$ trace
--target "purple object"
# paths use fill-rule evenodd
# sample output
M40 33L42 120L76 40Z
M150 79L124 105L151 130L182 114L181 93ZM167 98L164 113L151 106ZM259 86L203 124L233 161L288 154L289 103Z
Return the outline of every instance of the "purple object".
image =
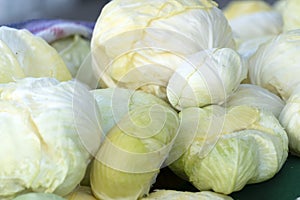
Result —
M67 20L53 19L55 20L47 19L40 19L36 20L32 20L24 22L14 24L6 25L6 26L18 29L26 29L50 43L54 41L71 35L78 34L89 39L91 38L93 30L95 24L94 22L82 21Z

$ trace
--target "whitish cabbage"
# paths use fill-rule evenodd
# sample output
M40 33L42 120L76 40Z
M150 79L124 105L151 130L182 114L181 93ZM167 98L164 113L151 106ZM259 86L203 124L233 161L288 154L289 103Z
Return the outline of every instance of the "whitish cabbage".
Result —
M70 194L65 197L66 199L71 200L97 200L93 195L91 189L92 188L86 187L79 187L77 188Z
M117 121L109 131L92 164L91 177L91 182L92 190L95 196L100 199L126 199L130 200L137 199L148 193L151 186L154 182L161 166L167 157L174 140L177 134L177 130L179 126L178 114L169 106L164 103L157 97L149 94L143 95L137 92L137 96L133 95L129 100L125 94L125 99L127 112ZM124 99L116 99L114 95L113 100L121 101ZM139 101L136 106L134 101ZM142 98L135 98L139 96ZM132 102L134 106L130 105Z
M260 37L271 35L272 36L280 34L282 32L283 22L281 14L275 11L266 11L262 12L258 12L238 17L228 21L231 27L235 37L238 40L242 40L242 41L255 38Z
M166 190L159 190L152 193L148 196L140 200L232 200L232 198L231 197L216 193L210 191L194 192L196 193L189 192L185 192Z
M165 90L166 85L170 77L178 66L184 59L185 56L195 53L204 49L224 47L235 48L231 30L221 10L217 8L215 2L208 0L156 0L152 1L144 0L113 0L104 7L96 23L91 43L91 49L94 61L94 67L102 81L102 85L111 87L114 86L124 87L132 89L140 89L164 98L166 97Z
M232 1L225 7L223 11L231 27L234 34L235 38L238 42L238 43L246 41L250 39L258 38L271 35L276 35L282 32L283 22L282 17L280 13L272 9L270 5L264 1L256 0L247 0L243 1Z
M273 113L275 115L274 116L278 117L282 110L285 105L285 102L279 98L279 97L267 90L256 85L246 84L242 84L233 95L231 95L223 105L229 107L233 106L246 105L256 107L263 110L267 110Z
M248 72L249 70L249 58L253 55L255 54L259 47L261 45L272 39L275 36L264 36L262 37L261 37L250 39L249 40L241 41L237 48L237 52L240 54L244 65L247 69ZM246 79L241 82L247 84L251 83L250 80L249 73L247 76L247 79Z
M242 58L246 60L246 63L250 57L255 54L259 47L261 45L272 39L275 36L262 36L264 37L260 37L247 40L243 41L239 44L237 48L237 52L242 56Z
M14 200L67 200L63 198L54 194L38 193L29 193L27 194L21 195L13 199Z
M282 14L283 13L284 9L286 6L286 4L287 0L277 0L273 5L273 9L281 13Z
M85 62L88 57L88 55L90 52L90 41L81 37L80 35L76 35L58 40L52 43L51 42L51 46L55 48L64 61L70 72L72 76L72 77L76 77L78 71L83 62Z
M300 30L295 30L284 33L261 45L253 56L249 60L249 76L252 84L255 84L267 89L272 92L280 96L284 100L288 99L290 95L293 90L300 82L299 76L300 72L300 57L296 55L300 54Z
M5 26L1 26L0 29L0 67L1 71L4 69L4 72L9 71L9 73L4 76L5 79L1 80L4 75L0 72L0 83L5 83L5 80L13 81L24 76L33 77L52 77L62 81L70 80L72 78L70 72L57 52L57 51L41 38L33 35L33 34L26 30L19 30L11 28ZM5 57L9 57L10 62L5 62ZM6 47L3 48L3 44L1 43L5 43ZM7 48L9 48L12 53L8 52ZM6 76L12 76L9 80ZM10 66L11 70L7 70ZM4 64L3 61L3 56L4 58Z
M284 25L284 30L286 31L290 30L299 29L300 27L300 4L299 0L286 0L284 6L282 6L283 19Z
M100 144L100 134L95 113L98 110L94 108L95 102L87 87L75 81L61 82L51 78L26 78L19 81L0 85L0 186L0 199L6 197L12 197L19 193L32 191L36 192L55 193L61 195L65 195L71 192L80 182L84 175L87 166L91 158L91 154L95 153L98 149Z
M5 43L0 40L0 83L5 83L17 80L25 77L24 73L18 61L13 53L10 49Z
M182 65L177 69L170 79L167 88L167 96L170 103L178 110L189 107L202 107L211 104L222 104L226 99L239 85L242 80L246 78L247 70L243 64L239 55L234 50L227 48L222 49L212 49L199 52L193 55Z
M256 183L264 181L271 178L280 170L286 159L288 154L288 139L286 133L277 120L272 114L252 107L244 106L231 107L227 110L219 106L209 106L203 109L199 108L192 108L184 109L180 114L182 122L179 132L184 132L186 135L195 134L195 138L190 146L180 159L174 162L170 167L174 172L187 179L199 190L213 190L220 193L227 194L240 190L248 183ZM192 117L195 120L187 120Z
M300 126L300 117L299 113L300 109L300 87L298 86L294 91L288 100L287 99L286 105L283 109L280 115L279 119L281 123L286 130L289 138L289 148L292 153L298 155L296 156L300 156L300 134L299 130Z
M256 0L244 0L242 1L231 1L223 10L225 17L229 20L240 17L241 16L251 14L258 12L271 11L272 9L272 8L269 4L264 1Z

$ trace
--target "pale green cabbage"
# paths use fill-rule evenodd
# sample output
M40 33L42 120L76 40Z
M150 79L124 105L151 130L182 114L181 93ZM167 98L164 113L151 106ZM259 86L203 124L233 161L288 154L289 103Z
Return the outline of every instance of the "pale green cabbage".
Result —
M83 38L79 35L74 35L69 37L58 40L52 43L51 42L51 46L55 48L64 61L70 72L72 76L72 77L76 77L78 71L81 66L86 60L88 57L89 52L90 54L90 41L84 38Z
M193 55L182 65L176 70L170 79L167 88L167 96L170 103L178 110L189 107L201 107L212 104L220 104L224 102L228 96L232 94L232 92L236 90L242 80L246 78L247 70L245 66L244 66L240 57L234 50L227 48L220 49L212 49L199 52Z
M0 39L0 54L1 52L0 61L0 83L5 83L14 81L25 77L25 75L17 59L14 54L8 46Z
M67 200L63 198L54 194L40 193L29 193L27 194L21 195L13 199L14 200Z
M271 5L264 1L260 0L247 0L241 1L231 1L223 10L224 14L228 20L230 26L231 26L236 42L239 44L246 41L263 37L276 35L282 32L283 24L281 13L273 9Z
M9 57L11 62L7 62L7 59L0 58L0 70L11 72L5 75L11 77L7 80L7 77L4 76L5 80L2 80L4 75L0 72L0 83L5 83L5 81L15 81L16 79L25 77L52 77L57 79L60 81L66 81L72 78L70 73L68 69L62 59L54 48L49 45L46 41L39 37L34 35L26 29L21 29L21 30L4 26L1 26L0 29L0 45L0 51L1 57ZM7 46L3 49L3 42ZM10 66L12 69L8 70Z
M71 192L80 182L84 175L87 166L91 158L91 154L95 154L99 147L101 134L98 126L96 113L98 110L94 107L95 101L86 86L76 81L60 82L52 78L25 78L15 83L3 84L0 85L0 183L0 198L5 197L12 197L19 193L31 191L37 192L54 193L61 195L65 195Z
M275 36L261 36L263 37L259 37L251 39L250 39L243 41L240 42L237 48L237 52L241 55L242 61L244 65L247 69L249 71L249 60L256 52L260 46L261 45L267 42L273 38ZM251 83L249 75L249 73L247 75L247 79L243 80L242 84L243 83L247 84Z
M241 1L233 1L229 2L223 10L224 14L228 20L231 20L238 17L242 16L259 12L269 11L273 9L272 8L269 4L264 1L258 0L247 0Z
M300 27L300 2L297 0L287 0L282 2L282 5L283 3L281 10L282 10L284 26L284 31L294 30L295 29L299 29Z
M210 191L194 192L195 193L190 192L186 192L167 190L159 190L152 193L150 193L150 195L146 197L141 199L142 200L232 200L232 198L228 196L216 193Z
M274 116L279 117L280 114L282 110L285 105L285 102L277 96L269 91L256 85L248 84L241 84L233 95L231 95L223 105L229 107L233 106L246 105L251 106L272 112Z
M271 10L271 11L256 12L251 14L241 16L228 21L231 27L235 37L237 41L238 40L244 41L250 39L267 36L273 36L277 35L281 33L283 28L283 22L281 14L275 11Z
M287 0L277 0L273 5L273 9L282 14L284 10L284 9L286 6L286 4Z
M151 186L155 181L156 177L172 146L174 138L176 137L179 124L178 114L169 106L157 97L141 92L132 93L132 91L117 89L116 94L111 90L103 91L112 94L110 101L113 108L121 108L122 116L119 112L117 116L113 115L111 120L116 120L115 122L109 123L107 136L100 148L92 165L91 176L91 187L95 196L100 199L126 199L130 200L137 199L148 193ZM98 100L97 95L103 95L100 90L94 92L101 111L101 103L106 101ZM118 96L119 92L123 92L124 96ZM106 102L104 106L108 106Z
M238 48L237 52L246 60L246 63L250 57L254 54L255 54L258 49L260 46L261 45L267 42L273 38L275 36L262 36L264 37L260 37L247 40L244 41L239 44L237 50Z
M299 65L300 61L299 56L297 56L300 52L300 30L294 30L281 34L276 37L261 45L253 56L249 60L249 76L252 84L255 84L267 89L272 92L280 96L284 100L288 99L290 95L293 90L300 82L299 77L300 70Z
M99 119L101 119L99 123L104 134L107 134L111 128L112 128L131 110L135 108L140 107L159 104L160 105L168 106L168 104L162 100L150 94L140 91L136 91L127 89L119 88L107 88L105 89L100 89L92 90L91 92L97 102L97 105L99 109Z
M193 141L185 153L176 161L169 166L175 173L188 180L199 190L212 190L219 193L228 194L242 189L246 184L262 182L271 178L280 170L286 159L288 154L288 139L286 133L277 120L272 114L249 106L239 106L226 109L219 106L209 106L203 109L199 108L188 108L183 110L180 114L182 122L179 132L183 132L187 135L194 134L195 136ZM194 121L188 120L189 117L193 117Z
M283 109L280 115L279 119L281 123L286 130L289 138L289 148L292 153L298 156L300 156L300 134L299 130L300 124L300 117L299 113L300 109L300 87L298 86L293 92L289 99L287 100L286 105Z
M170 77L179 64L183 62L185 57L195 53L204 49L226 47L231 48L235 48L231 30L221 10L217 8L215 2L208 0L199 1L195 0L156 0L152 1L144 0L113 0L104 7L96 23L91 43L91 50L94 61L94 68L98 74L103 86L113 87L114 86L125 87L131 89L140 89L160 97L166 98L165 88Z

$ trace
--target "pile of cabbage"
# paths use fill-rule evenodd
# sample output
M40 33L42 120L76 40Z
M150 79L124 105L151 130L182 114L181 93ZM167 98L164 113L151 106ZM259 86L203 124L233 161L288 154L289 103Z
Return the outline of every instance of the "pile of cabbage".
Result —
M289 153L300 156L300 77L300 59L296 56L300 49L300 8L296 0L282 0L272 6L262 1L234 1L222 10L212 0L112 0L103 9L96 23L91 41L76 35L49 44L25 30L19 30L2 26L0 32L0 199L11 200L43 199L96 200L121 200L200 199L229 200L231 193L242 190L247 184L259 183L273 178L282 168ZM163 167L167 167L179 177L189 182L199 191L193 192L166 190L156 190L152 187Z

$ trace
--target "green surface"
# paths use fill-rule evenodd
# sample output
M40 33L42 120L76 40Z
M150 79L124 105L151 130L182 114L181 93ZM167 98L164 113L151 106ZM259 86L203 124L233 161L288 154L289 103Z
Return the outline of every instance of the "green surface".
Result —
M236 200L294 200L298 197L300 197L300 157L290 156L278 174L268 181L256 184L248 185L238 192L232 193L230 196ZM197 191L197 189L187 182L177 177L167 168L164 168L158 176L157 181L154 185L152 189L167 189L185 191Z

